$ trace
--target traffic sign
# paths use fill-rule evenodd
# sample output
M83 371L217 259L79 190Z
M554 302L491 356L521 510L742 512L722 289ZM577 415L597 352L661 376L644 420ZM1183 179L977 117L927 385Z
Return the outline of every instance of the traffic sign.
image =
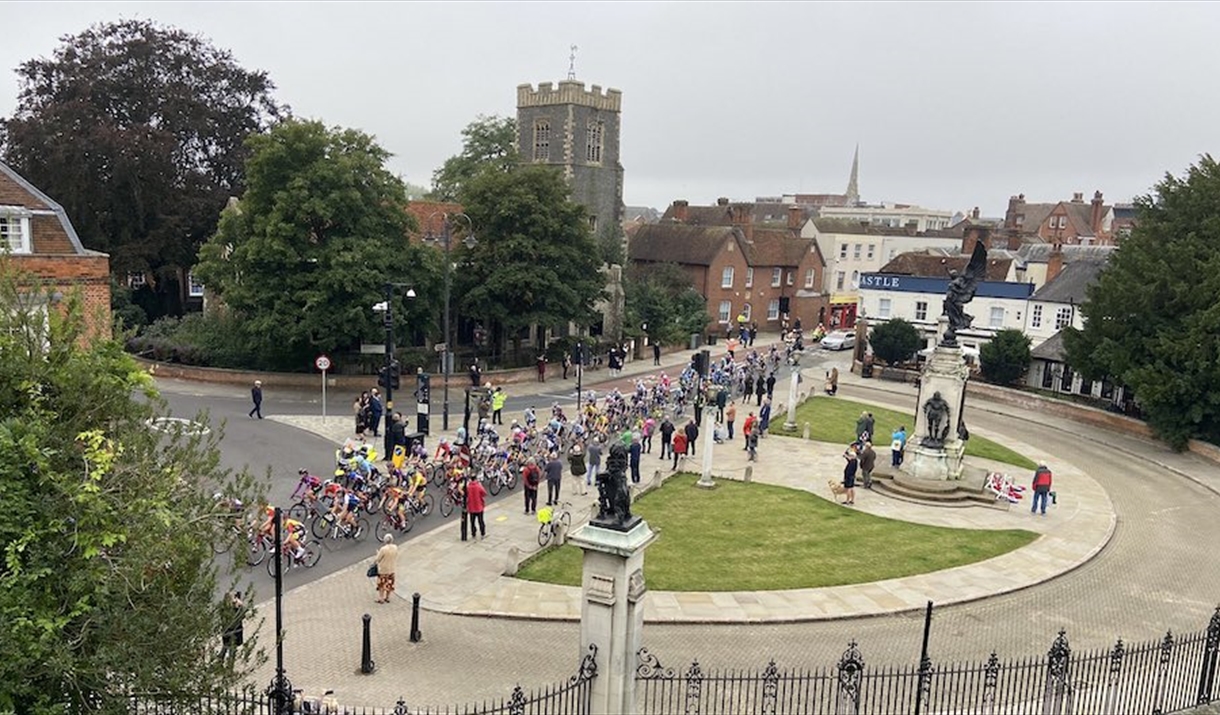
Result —
M316 368L322 371L326 371L330 369L332 363L329 357L325 355L321 355L316 358L315 363Z
M442 343L435 344L434 349L437 353L441 353L446 352L447 348L447 343Z

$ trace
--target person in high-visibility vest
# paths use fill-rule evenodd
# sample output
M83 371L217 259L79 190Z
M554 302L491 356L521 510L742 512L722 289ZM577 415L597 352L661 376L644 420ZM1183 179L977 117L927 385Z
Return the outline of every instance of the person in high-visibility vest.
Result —
M503 424L501 412L507 399L507 396L502 387L496 387L492 395L492 424Z

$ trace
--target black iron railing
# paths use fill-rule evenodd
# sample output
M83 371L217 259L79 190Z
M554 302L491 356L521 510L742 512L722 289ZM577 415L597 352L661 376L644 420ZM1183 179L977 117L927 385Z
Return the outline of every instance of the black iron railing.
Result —
M636 674L637 713L708 715L745 713L863 715L867 714L910 715L933 713L940 715L1073 715L1082 713L1147 715L1179 711L1220 699L1216 682L1220 657L1220 611L1218 607L1205 630L1180 636L1169 632L1161 639L1130 645L1120 640L1111 648L1075 653L1061 630L1045 656L1002 661L994 652L985 661L941 664L924 657L919 664L881 667L869 666L855 643L851 643L835 666L814 670L780 668L773 660L761 671L705 670L697 661L681 671L665 667L656 656L641 648Z

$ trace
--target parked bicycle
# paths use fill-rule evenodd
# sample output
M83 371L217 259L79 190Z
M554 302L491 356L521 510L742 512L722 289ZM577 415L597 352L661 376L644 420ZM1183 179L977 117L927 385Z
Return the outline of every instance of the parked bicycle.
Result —
M558 533L561 527L566 534L570 528L571 520L570 508L571 502L561 502L558 506L552 507L548 506L538 510L537 517L540 524L538 536L538 542L541 547L546 547Z

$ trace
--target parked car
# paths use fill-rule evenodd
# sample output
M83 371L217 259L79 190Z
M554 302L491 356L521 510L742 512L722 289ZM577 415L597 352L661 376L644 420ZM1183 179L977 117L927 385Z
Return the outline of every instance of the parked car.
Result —
M826 335L821 341L822 348L829 350L844 350L854 347L855 343L855 336L854 332L846 331L835 331Z

